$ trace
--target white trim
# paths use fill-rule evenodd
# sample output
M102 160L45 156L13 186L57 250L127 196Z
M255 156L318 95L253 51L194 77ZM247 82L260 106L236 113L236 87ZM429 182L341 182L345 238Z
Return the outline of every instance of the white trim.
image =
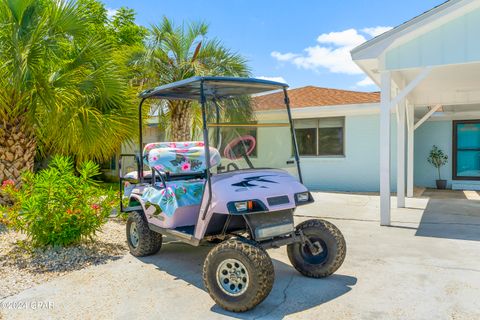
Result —
M441 104L437 104L428 111L414 126L414 130L418 129L418 127L419 127L433 115L436 111L442 107L442 105Z
M407 124L408 122L407 141L408 139L407 146L408 150L407 151L407 197L412 198L414 194L414 120L415 122L414 113L414 105L408 104L406 110L407 108Z
M373 114L378 114L380 111L380 103L365 103L363 104L340 105L324 106L316 106L297 108L291 108L292 118L295 119L301 119L316 118L340 116L362 115ZM285 109L279 110L267 110L255 111L255 114L266 119L270 116L273 116L280 113L285 113Z
M469 112L443 112L432 115L428 121L442 121L463 120L475 120L480 119L480 108L478 112L473 111Z
M426 67L421 69L421 71L407 86L402 89L390 103L390 108L395 108L395 106L403 101L411 91L425 79L431 71L433 67Z
M379 84L379 71L384 70L385 65L382 61L382 56L389 50L424 34L450 21L468 13L480 7L480 1L476 0L450 0L398 26L393 29L370 40L353 49L351 52L352 59L375 83Z
M479 6L478 0L450 0L400 25L391 30L384 33L354 48L351 52L353 60L362 60L374 58L378 58L379 55L400 42L405 42L436 27L464 14L469 11Z
M410 105L409 105L407 101L404 102L406 102L406 106L405 110L406 114L407 132L410 130L413 125L412 125L410 120L411 116L413 116L413 120L414 118L414 107ZM412 115L411 114L412 112Z
M381 72L381 102L380 125L380 206L380 225L385 226L389 226L391 223L391 199L390 194L391 190L390 181L391 166L390 162L391 152L391 143L390 139L391 135L390 129L391 121L391 113L390 109L391 99L391 73L387 71Z
M398 104L398 109L397 132L397 208L405 208L405 145L406 123L406 105L405 101Z

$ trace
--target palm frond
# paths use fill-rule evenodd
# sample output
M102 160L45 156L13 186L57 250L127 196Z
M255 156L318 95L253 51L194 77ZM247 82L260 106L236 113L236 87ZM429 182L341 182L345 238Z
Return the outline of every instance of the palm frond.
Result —
M173 82L194 76L204 76L208 75L221 76L246 76L250 74L246 60L240 55L229 50L218 40L214 39L210 40L206 38L208 31L208 25L203 22L194 22L179 26L175 26L172 21L164 17L160 24L152 25L144 60L145 69L151 70L145 77L151 86ZM176 113L175 108L182 106L181 102L169 103L169 108L174 109L163 113L161 124L167 128L167 134L179 131L179 124L172 122L172 115ZM198 104L190 104L192 118L190 124L189 132L180 135L194 137L198 135L201 122Z

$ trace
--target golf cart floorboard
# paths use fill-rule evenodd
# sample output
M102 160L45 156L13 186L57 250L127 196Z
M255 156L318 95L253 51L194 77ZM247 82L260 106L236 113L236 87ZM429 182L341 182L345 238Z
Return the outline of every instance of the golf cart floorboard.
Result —
M160 233L167 236L171 236L178 239L179 240L190 244L196 246L198 246L200 241L199 240L194 238L193 234L194 230L194 226L191 226L179 227L175 229L170 229L162 228L154 224L150 223L149 224L149 228L153 231Z
M193 225L189 226L184 226L175 228L174 230L177 231L187 234L191 236L194 234L194 230L195 226Z

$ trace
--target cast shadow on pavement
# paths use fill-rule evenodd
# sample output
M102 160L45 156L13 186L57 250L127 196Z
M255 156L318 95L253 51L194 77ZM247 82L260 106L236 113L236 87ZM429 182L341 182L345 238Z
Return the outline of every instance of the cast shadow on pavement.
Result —
M337 298L350 291L357 281L356 277L339 274L335 274L325 279L316 279L304 277L290 265L276 259L272 259L275 271L275 282L272 290L267 298L253 310L243 313L234 313L226 311L216 305L210 309L214 312L240 319L267 319L271 318L280 319L287 315L310 309ZM205 291L202 278L202 269L204 260L209 251L214 245L203 245L199 247L193 247L187 244L167 240L158 254L139 259L145 263L153 264L160 270L174 276L176 280L182 280Z

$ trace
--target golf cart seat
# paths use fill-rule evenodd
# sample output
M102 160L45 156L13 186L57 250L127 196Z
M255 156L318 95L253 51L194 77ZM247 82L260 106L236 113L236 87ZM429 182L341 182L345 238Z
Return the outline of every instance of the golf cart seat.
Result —
M146 188L141 198L146 202L158 206L156 213L161 215L164 226L169 228L190 225L194 225L198 217L199 208L202 199L205 181L204 176L206 168L206 159L205 150L203 142L194 141L190 142L165 142L151 143L145 146L144 153L145 162L148 166L166 174L166 189L160 181L154 186ZM220 164L221 158L217 149L210 147L210 166L214 167Z
M179 174L202 173L206 170L206 158L204 144L202 141L189 141L187 142L159 142L147 144L144 149L144 153L145 163L149 166L161 172L172 174ZM217 149L210 147L210 166L214 167L220 164L221 158L220 154Z

